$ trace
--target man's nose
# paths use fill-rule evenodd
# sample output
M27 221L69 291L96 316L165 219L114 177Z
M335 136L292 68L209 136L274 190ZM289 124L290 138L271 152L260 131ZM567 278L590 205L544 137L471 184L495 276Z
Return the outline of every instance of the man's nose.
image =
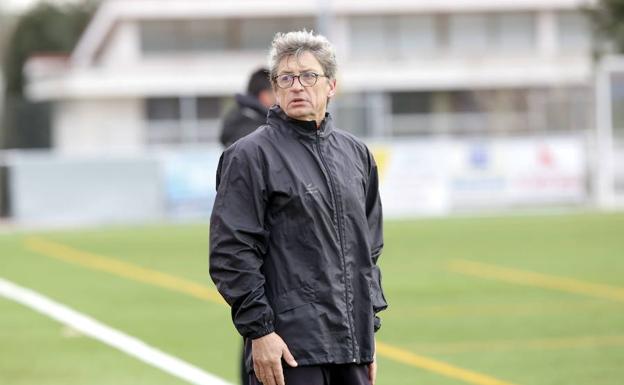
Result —
M301 82L301 80L299 76L297 76L294 80L291 88L294 89L299 90L303 90L304 87L303 86Z

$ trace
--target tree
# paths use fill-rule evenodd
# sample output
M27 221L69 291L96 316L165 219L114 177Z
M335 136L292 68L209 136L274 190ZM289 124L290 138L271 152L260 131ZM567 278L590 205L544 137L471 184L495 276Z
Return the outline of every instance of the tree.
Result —
M593 23L595 31L600 42L599 49L603 52L605 43L618 53L624 53L624 0L599 0L593 8L586 9ZM603 53L598 51L598 54Z
M28 102L23 95L25 80L23 74L23 65L32 54L40 52L69 54L77 42L95 9L96 1L92 0L85 0L80 3L58 5L47 1L41 3L21 17L17 22L9 38L4 56L5 104L4 134L3 147L48 147L50 142L49 135L49 107L45 104Z

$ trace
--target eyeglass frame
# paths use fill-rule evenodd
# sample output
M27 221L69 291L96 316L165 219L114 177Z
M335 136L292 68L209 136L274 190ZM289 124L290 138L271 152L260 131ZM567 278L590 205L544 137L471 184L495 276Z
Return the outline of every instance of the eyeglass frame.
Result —
M286 89L290 88L294 85L295 77L302 87L312 87L317 84L319 78L323 77L328 78L325 74L319 74L313 71L304 71L297 75L291 74L283 74L274 76L273 79L274 83L281 89ZM283 87L278 84L277 78L282 76L287 75L292 77L290 84L286 87ZM300 77L304 74L313 74L315 79L313 83L309 85L303 84Z

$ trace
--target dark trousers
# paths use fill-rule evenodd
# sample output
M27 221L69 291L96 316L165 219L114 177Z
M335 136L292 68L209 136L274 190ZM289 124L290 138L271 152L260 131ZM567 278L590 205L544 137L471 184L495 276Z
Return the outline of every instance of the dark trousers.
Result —
M368 377L368 364L333 364L313 366L305 366L293 368L284 363L284 376L286 385L370 385ZM262 385L252 372L249 378L249 385Z
M241 354L240 367L241 385L250 385L249 378L250 377L246 369L245 361L245 357L244 338L243 340L242 352Z

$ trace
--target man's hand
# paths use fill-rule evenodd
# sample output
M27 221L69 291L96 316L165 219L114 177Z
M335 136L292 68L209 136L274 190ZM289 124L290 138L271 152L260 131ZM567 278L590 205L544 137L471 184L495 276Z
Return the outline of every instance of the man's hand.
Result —
M376 351L376 339L374 339L373 342L374 349L373 356L373 362L368 365L368 375L369 381L371 385L375 385L377 373Z
M298 365L282 338L274 332L265 336L252 340L252 354L254 370L255 374L259 381L266 385L285 385L281 359L283 357L287 364L294 368Z
M368 365L368 375L369 381L371 385L375 385L377 372L377 365L375 356L373 356L373 362Z

